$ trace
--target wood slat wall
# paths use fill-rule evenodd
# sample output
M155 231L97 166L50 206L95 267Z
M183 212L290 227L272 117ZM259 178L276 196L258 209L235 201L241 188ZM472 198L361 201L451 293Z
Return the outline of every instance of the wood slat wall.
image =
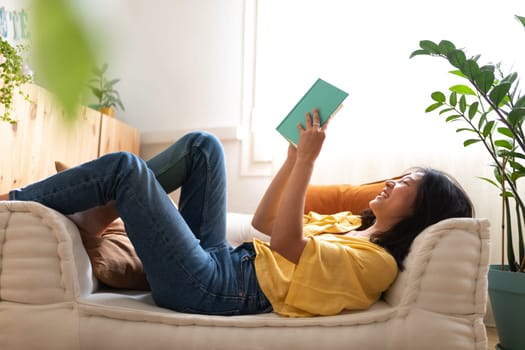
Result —
M26 101L22 96L16 96L13 118L19 121L13 125L0 121L0 193L6 192L13 188L22 186L46 177L55 173L54 162L57 160L71 166L93 159L105 153L123 150L139 154L140 138L138 130L129 126L118 120L107 116L84 106L79 107L77 117L73 122L68 122L63 116L63 111L50 93L43 88L36 85L28 85L23 88L30 95L30 101Z
M99 154L100 155L116 151L125 150L139 155L140 149L140 134L138 130L114 118L103 115L101 122L101 132Z

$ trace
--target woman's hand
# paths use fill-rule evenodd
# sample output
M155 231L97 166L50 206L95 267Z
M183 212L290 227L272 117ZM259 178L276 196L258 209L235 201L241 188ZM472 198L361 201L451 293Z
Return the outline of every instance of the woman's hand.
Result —
M313 116L308 112L305 117L306 123L306 129L299 123L298 126L300 136L297 148L297 158L303 161L309 161L314 162L319 154L326 136L325 132L328 124L328 120L321 128L320 123L320 118L318 109L314 109Z

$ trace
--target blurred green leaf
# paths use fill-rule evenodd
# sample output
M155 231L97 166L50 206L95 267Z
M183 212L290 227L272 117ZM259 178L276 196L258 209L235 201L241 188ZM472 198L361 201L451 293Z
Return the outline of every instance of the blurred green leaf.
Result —
M457 94L456 92L452 92L449 97L449 103L450 105L455 107L457 103Z
M463 95L471 95L475 96L476 94L474 90L468 86L459 84L461 85L457 85L451 86L449 90L460 94Z
M455 121L456 120L461 119L464 117L461 115L452 115L448 116L445 120L447 122Z
M108 87L112 87L121 80L118 78L111 80L106 83L107 88Z
M509 128L505 127L500 127L496 130L501 134L510 138L513 138L513 134L511 130Z
M428 40L421 40L419 44L422 49L427 51L433 54L438 54L439 52L439 48L437 44L432 41Z
M515 107L519 107L520 108L525 107L525 95L521 96L517 101L516 100Z
M430 52L426 50L421 50L422 49L418 50L413 51L409 57L410 58L412 58L419 55L430 55Z
M99 89L95 87L90 87L93 94L94 95L98 98L100 98L102 95L102 91Z
M468 60L462 65L461 70L468 78L472 79L479 74L480 70L478 65L476 61L471 59L469 60Z
M469 132L476 133L476 130L469 128L460 128L456 129L456 131L457 133L466 131Z
M444 104L437 102L427 107L425 110L426 113L431 112L440 107Z
M494 143L496 146L505 148L511 150L512 150L513 147L511 143L507 140L496 140Z
M459 70L453 70L448 72L451 74L456 75L463 78L468 78Z
M478 111L479 102L475 102L471 104L468 111L468 117L471 121L474 116L475 116Z
M525 116L525 108L514 108L508 115L508 120L511 125L513 125L522 124Z
M494 105L499 106L502 101L503 101L511 86L511 84L509 83L500 83L499 85L495 86L489 94L489 96Z
M451 64L456 67L460 69L464 73L465 73L462 68L466 61L466 57L463 51L459 50L453 50L449 52L447 56L450 63Z
M459 104L459 108L461 112L461 113L465 113L467 105L465 96L463 94L460 98Z
M482 70L475 76L474 80L477 86L481 91L481 92L485 94L489 91L492 86L494 82L494 75L493 71L487 70Z
M486 64L488 65L481 66L480 69L482 71L489 71L493 73L495 72L495 66L492 64Z
M514 158L525 159L525 155L521 153L518 151L505 151L501 152L503 156Z
M509 162L518 178L523 176L525 172L525 167L519 163L515 161L510 160Z
M463 144L464 144L464 147L466 147L473 144L480 142L482 140L476 139L467 139L469 140L465 140Z
M86 28L82 27L81 22L76 16L71 7L71 2L66 0L32 0L32 51L40 83L54 94L61 103L67 117L72 118L75 114L81 96L84 91L95 61L95 55L94 50L90 43Z
M439 114L443 114L454 111L454 108L446 108L442 109L439 113Z
M492 121L487 122L484 127L482 131L482 133L485 138L489 136L489 134L491 134L495 126L495 121L492 120Z
M451 42L447 40L441 40L439 44L439 52L444 55L447 56L449 52L450 52L456 49L455 45Z
M431 93L431 97L434 101L438 102L443 103L446 101L446 97L445 96L442 92L438 91Z
M494 181L491 179L484 177L478 177L478 178L487 182L493 185L498 188L502 188L501 187L499 183Z
M518 77L517 73L513 72L506 76L501 80L501 83L505 83L512 84Z
M517 15L515 15L516 19L518 19L519 22L520 20L520 22L524 27L525 29L525 17Z

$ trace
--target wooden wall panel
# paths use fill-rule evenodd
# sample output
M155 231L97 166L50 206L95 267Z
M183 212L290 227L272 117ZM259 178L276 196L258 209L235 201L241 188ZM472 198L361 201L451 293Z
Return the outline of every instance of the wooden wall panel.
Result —
M59 105L48 91L36 85L29 85L24 88L30 95L30 103L21 96L16 98L14 118L18 120L17 124L13 125L0 121L0 193L6 192L13 188L22 186L46 177L55 173L54 162L58 160L70 166L76 165L96 158L101 154L121 150L126 150L139 154L139 135L137 130L117 120L103 115L99 112L80 105L76 119L72 122L68 122L63 116L63 112ZM104 126L104 133L100 131Z
M116 119L103 115L102 114L101 127L101 138L99 154L100 155L117 151L128 151L138 155L140 150L140 134L138 130Z
M29 85L25 87L30 97L30 101L26 101L22 96L18 96L14 105L15 113L13 117L18 120L17 124L0 123L0 142L5 146L0 149L0 192L5 192L14 187L19 187L46 177L55 173L54 161L59 160L70 165L75 165L97 157L100 132L100 117L98 112L89 110L85 107L79 107L78 115L74 122L66 122L61 108L48 91L36 85Z

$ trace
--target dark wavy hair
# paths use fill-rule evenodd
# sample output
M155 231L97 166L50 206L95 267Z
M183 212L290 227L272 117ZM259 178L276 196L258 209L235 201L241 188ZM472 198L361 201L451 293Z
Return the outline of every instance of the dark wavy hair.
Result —
M413 240L427 227L447 218L462 217L474 217L473 205L468 195L454 178L443 172L434 168L412 168L410 172L421 172L423 176L415 199L413 215L402 220L388 231L371 235L371 242L379 245L386 249L395 259L399 268L403 270L403 262L408 253ZM369 227L375 222L375 216L371 210L367 209L362 214L363 223L360 231Z

